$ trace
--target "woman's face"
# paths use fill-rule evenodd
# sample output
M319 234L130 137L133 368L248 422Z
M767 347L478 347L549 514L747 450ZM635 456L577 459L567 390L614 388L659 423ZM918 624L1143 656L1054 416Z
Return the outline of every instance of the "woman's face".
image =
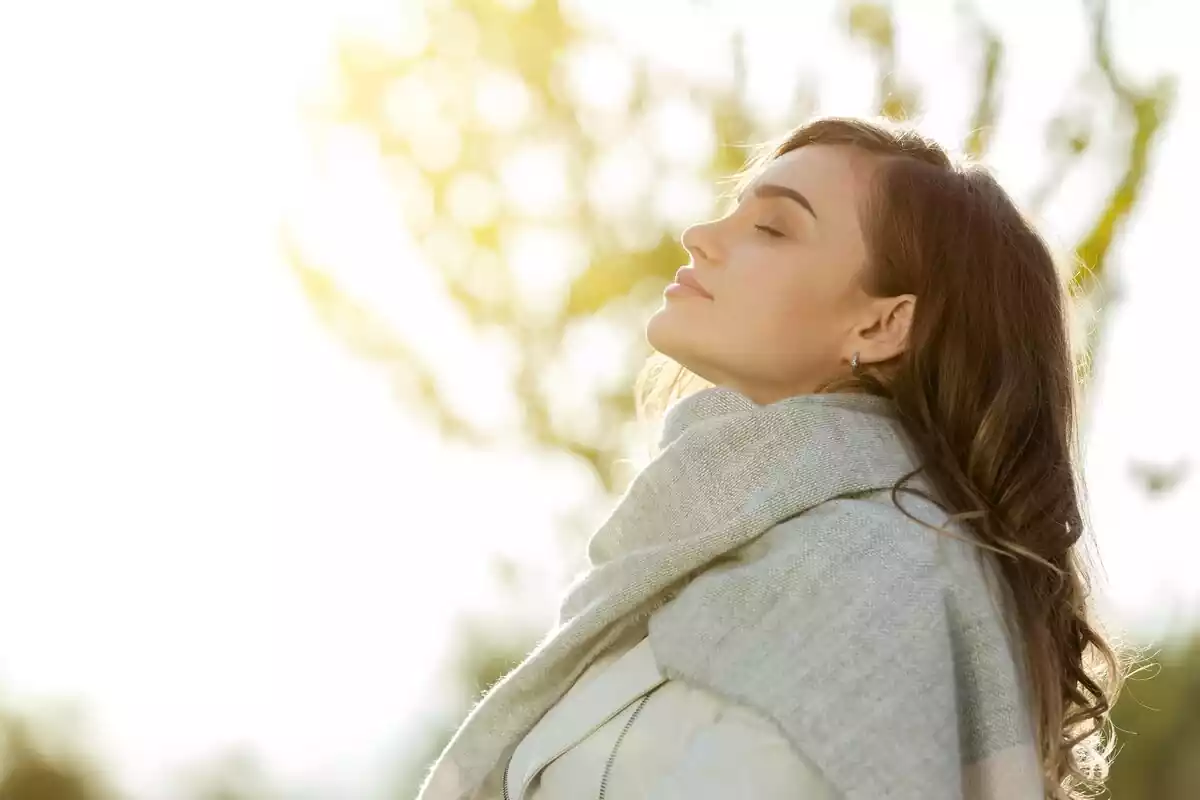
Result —
M850 360L857 351L864 365L894 357L903 349L912 310L912 296L873 298L863 289L863 271L868 258L858 214L876 161L866 153L844 146L808 145L772 160L745 190L732 214L688 228L681 238L692 262L664 292L664 303L647 324L647 338L651 346L711 383L729 387L762 404L817 390L825 382L850 373Z

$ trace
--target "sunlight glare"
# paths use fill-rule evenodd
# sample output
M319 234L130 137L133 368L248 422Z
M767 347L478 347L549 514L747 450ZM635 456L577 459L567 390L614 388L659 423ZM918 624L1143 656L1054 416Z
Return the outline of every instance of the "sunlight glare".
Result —
M439 16L436 30L437 54L454 61L469 61L475 59L478 55L480 40L479 26L466 10L455 10Z
M567 91L573 103L578 107L614 114L622 112L629 106L634 87L634 71L629 55L611 44L599 42L592 42L585 45L578 46L565 56L564 68Z
M515 12L525 11L533 5L534 0L494 0L497 4Z
M596 158L587 179L588 200L595 207L617 215L632 213L649 192L654 171L654 165L649 150L643 141L629 139L613 145Z
M434 221L429 231L424 237L422 249L429 259L438 259L438 263L445 265L448 274L461 274L468 266L476 254L476 249L458 226L442 220Z
M696 168L707 164L716 146L716 133L714 129L711 112L684 98L675 98L659 103L649 114L648 124L650 140L655 151L666 163L675 166Z
M386 160L384 167L385 172L395 190L401 209L403 223L408 230L415 232L426 230L432 225L435 214L433 191L423 174L409 158L393 157Z
M654 207L659 216L675 228L680 230L689 225L707 219L713 212L715 200L715 192L712 183L699 179L693 171L679 170L668 173L662 180L658 181L654 193Z
M413 72L393 81L387 91L384 103L384 111L388 124L401 136L411 137L443 116L443 107L441 99L435 88L418 72Z
M519 76L507 71L492 68L483 73L477 80L474 102L475 112L483 126L497 132L512 132L522 124L532 110L532 99L528 88Z
M564 145L558 142L545 142L525 145L519 148L505 159L501 171L500 179L506 199L521 213L534 217L552 216L564 210L564 205L572 200L567 181L568 154Z
M498 190L494 183L481 173L470 172L456 175L447 190L446 204L450 213L458 223L471 227L482 227L494 222L498 217L499 203Z
M404 59L419 56L428 47L431 37L428 23L422 3L402 0L355 0L342 5L340 31L343 36L366 42L397 58Z
M571 280L587 267L588 255L585 245L579 238L563 228L525 225L518 228L506 238L504 246L505 260L516 282L516 288L522 299L522 307L527 307L532 316L548 318L560 308Z
M448 122L430 120L409 137L414 160L431 173L444 172L456 164L460 156L462 145L462 139L458 126Z

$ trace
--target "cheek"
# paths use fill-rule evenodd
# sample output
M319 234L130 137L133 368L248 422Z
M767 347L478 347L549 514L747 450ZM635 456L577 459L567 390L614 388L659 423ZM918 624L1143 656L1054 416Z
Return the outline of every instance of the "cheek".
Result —
M787 275L759 281L751 293L738 293L736 302L714 310L721 311L714 335L719 336L728 356L750 359L756 372L778 376L807 373L815 369L822 369L837 359L839 350L840 324L837 301L819 280L803 280L803 275Z
M830 311L829 304L825 302L822 287L812 281L802 279L800 275L777 271L777 274L766 275L737 287L736 302L729 303L725 309L728 317L724 322L747 335L766 340L760 345L768 345L770 341L783 342L806 338L803 332L814 327L820 327Z

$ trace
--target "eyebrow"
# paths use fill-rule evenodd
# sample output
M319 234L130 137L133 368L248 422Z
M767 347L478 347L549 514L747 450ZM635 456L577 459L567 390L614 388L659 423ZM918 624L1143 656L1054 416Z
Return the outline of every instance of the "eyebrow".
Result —
M816 219L817 215L812 205L806 197L798 191L782 185L774 184L760 184L753 189L753 193L756 197L764 199L771 198L784 198L792 200L804 208Z

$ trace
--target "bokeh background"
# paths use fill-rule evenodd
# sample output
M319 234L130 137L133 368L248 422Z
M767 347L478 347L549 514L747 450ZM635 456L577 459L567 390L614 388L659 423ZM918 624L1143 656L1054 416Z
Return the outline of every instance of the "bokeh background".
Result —
M0 800L409 798L429 761L477 694L518 659L550 622L555 594L581 565L582 542L645 455L646 428L634 420L631 383L647 354L640 326L685 255L677 243L682 226L711 214L748 148L819 112L906 117L947 144L988 163L1044 232L1070 278L1077 311L1088 482L1095 539L1107 569L1095 592L1102 618L1149 659L1116 709L1122 749L1110 786L1117 800L1200 798L1200 488L1190 468L1200 451L1200 411L1192 368L1199 280L1194 248L1200 131L1200 67L1191 5L1183 0L708 0L39 0L0 7Z

